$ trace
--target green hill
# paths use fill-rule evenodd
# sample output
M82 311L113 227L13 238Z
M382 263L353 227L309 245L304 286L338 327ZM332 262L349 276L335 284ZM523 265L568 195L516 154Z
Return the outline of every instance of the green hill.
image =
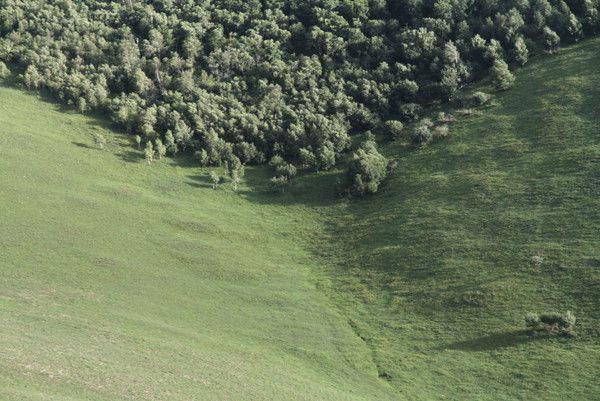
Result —
M379 194L362 200L339 200L332 194L337 172L300 178L284 196L265 192L265 170L249 169L243 187L235 194L228 183L213 191L206 171L183 159L160 161L149 167L125 137L112 132L101 120L82 116L8 86L0 87L0 260L2 271L0 286L0 398L11 400L115 399L174 400L184 399L435 400L598 399L600 362L599 320L600 212L600 139L597 80L600 75L600 40L591 40L534 62L518 73L515 88L497 95L492 104L452 125L449 137L416 151L400 141L382 147L386 154L399 160L398 168ZM576 339L530 337L522 332L524 312L569 309L578 316ZM99 131L109 139L106 151L97 150L90 136Z
M149 167L125 137L110 132L100 121L78 115L9 87L0 87L0 238L2 277L0 284L0 400L94 399L185 400L329 399L351 400L390 399L390 391L378 378L368 348L359 340L346 320L316 286L321 269L319 262L307 249L322 223L310 208L261 205L227 189L212 191L204 172L163 160ZM109 140L106 151L95 148L90 134L101 131Z

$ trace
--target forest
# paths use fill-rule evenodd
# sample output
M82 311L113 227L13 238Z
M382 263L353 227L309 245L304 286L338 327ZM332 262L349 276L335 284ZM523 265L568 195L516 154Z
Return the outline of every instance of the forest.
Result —
M28 89L46 89L83 112L98 110L109 113L113 121L141 142L171 156L183 151L193 153L201 165L240 165L273 162L289 173L301 169L317 171L331 168L354 147L354 159L367 160L367 147L375 164L359 169L355 192L370 192L365 171L375 167L375 177L382 174L383 164L371 139L358 147L352 145L352 135L369 131L397 138L405 125L419 119L422 110L433 103L453 101L462 86L491 74L499 89L508 89L512 79L510 70L526 64L531 54L555 51L561 43L570 43L595 34L598 28L598 2L594 0L340 0L128 0L116 1L82 0L0 0L0 69L5 75L10 67ZM416 141L427 141L417 132Z

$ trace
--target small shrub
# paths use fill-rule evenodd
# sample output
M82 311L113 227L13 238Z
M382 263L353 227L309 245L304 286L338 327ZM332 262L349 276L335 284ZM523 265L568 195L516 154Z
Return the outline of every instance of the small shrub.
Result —
M471 95L469 99L471 104L474 106L481 106L487 103L491 99L490 95L480 91L477 91Z
M282 164L278 165L276 169L276 173L280 176L284 176L285 177L289 180L297 174L297 170L295 166L292 164L283 162Z
M284 193L288 185L289 181L287 177L283 176L275 176L277 177L272 177L269 183L270 189L274 192Z
M576 317L572 312L568 311L564 313L556 312L548 312L540 314L529 312L524 317L526 326L534 333L539 332L546 332L550 335L556 335L558 334L568 336L574 336L575 332L574 327L576 323Z
M531 257L531 263L536 266L540 266L543 264L544 260L544 258L540 256L536 255L535 255Z
M444 138L448 136L449 132L449 130L448 125L444 124L445 125L441 125L434 128L433 132L433 136L437 138Z

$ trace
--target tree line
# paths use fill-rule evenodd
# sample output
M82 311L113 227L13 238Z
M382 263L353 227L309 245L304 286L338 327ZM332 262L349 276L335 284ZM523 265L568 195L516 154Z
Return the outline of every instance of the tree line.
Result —
M461 86L492 72L500 88L511 86L509 66L525 65L531 53L541 51L554 52L561 42L573 42L598 32L598 0L133 0L0 0L0 61L22 67L21 80L30 89L46 88L81 111L102 110L109 112L113 120L145 144L160 147L162 153L194 152L202 165L267 163L278 157L274 163L300 169L321 170L332 168L350 148L352 134L376 129L396 138L405 123L418 119L422 109L432 102L452 100ZM373 153L371 140L358 151L353 160ZM357 188L368 187L358 181ZM290 177L289 171L279 177Z

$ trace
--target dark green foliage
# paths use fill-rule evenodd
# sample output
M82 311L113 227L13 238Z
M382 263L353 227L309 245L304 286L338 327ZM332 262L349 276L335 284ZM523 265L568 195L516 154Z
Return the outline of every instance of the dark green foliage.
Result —
M501 2L467 1L313 1L285 0L277 2L201 1L176 0L162 1L33 0L27 1L6 0L0 3L0 15L6 16L0 24L0 61L23 66L22 81L30 89L46 88L82 111L105 109L126 131L141 135L144 142L160 139L171 156L183 150L203 151L202 164L217 165L235 155L244 163L263 163L278 154L289 163L315 170L330 169L350 147L349 133L373 129L394 118L407 123L418 119L422 107L436 100L453 98L464 83L483 75L494 65L492 72L502 88L510 86L510 73L503 67L508 60L523 65L534 47L528 43L543 43L548 51L554 51L560 41L574 41L597 30L598 2L559 2L510 0Z
M386 178L388 171L388 159L383 156L377 149L376 144L373 140L367 140L361 146L353 155L349 164L346 181L346 186L349 192L355 196L362 196L377 192L382 181Z
M385 122L384 127L385 132L387 135L391 140L395 140L399 138L403 130L404 126L401 121L395 120L389 120Z
M526 326L534 332L544 331L551 335L562 334L560 335L573 336L575 333L574 328L576 321L575 315L572 312L568 311L564 313L554 312L550 312L539 314L529 312L525 316L525 320Z
M558 47L560 43L560 38L558 34L548 27L544 27L543 32L542 38L545 50L549 53L555 52Z
M518 64L522 66L526 64L528 60L529 56L529 51L526 44L524 39L520 36L516 40L513 48L511 53L513 58Z

